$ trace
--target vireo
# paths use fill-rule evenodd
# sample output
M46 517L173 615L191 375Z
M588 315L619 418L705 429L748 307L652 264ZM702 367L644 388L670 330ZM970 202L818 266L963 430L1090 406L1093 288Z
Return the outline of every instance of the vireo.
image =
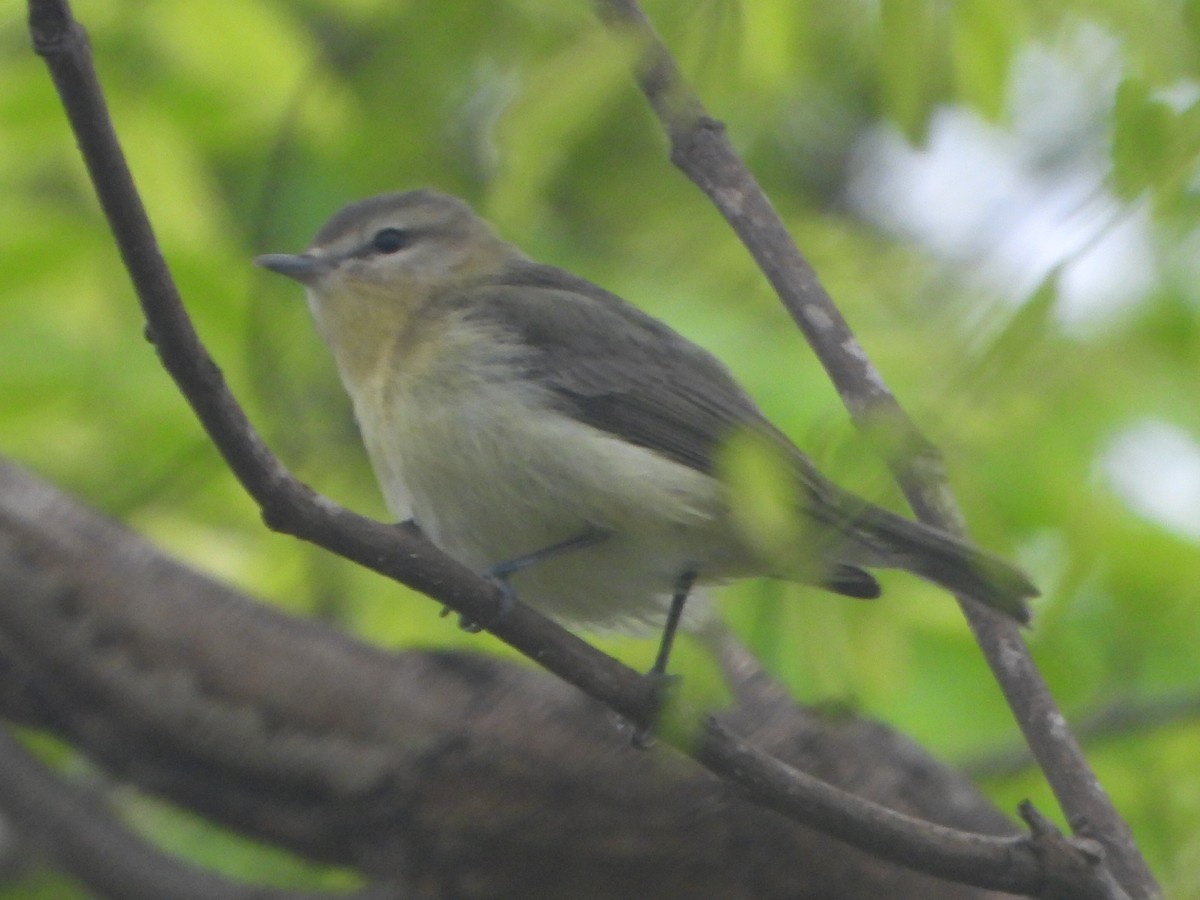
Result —
M1027 623L1025 600L1038 592L1025 575L1007 562L943 532L884 510L833 485L763 414L715 357L625 301L586 280L534 261L498 236L461 201L428 189L379 196L348 205L328 220L302 255L260 255L255 263L304 284L316 326L334 356L389 509L399 519L411 518L436 545L477 571L492 575L524 602L566 623L613 629L668 622L656 670L662 671L678 617L693 582L701 584L759 575L786 578L854 597L878 597L880 585L863 567L899 567ZM753 435L780 453L788 476L780 481L806 538L789 560L764 551L735 515L738 501L718 465L723 445L738 433Z

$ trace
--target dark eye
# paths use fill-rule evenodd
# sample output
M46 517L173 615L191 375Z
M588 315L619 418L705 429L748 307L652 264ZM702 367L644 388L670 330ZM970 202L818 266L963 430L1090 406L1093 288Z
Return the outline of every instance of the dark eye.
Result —
M390 254L398 251L409 245L412 240L412 233L398 228L388 227L377 232L372 239L372 246L378 253Z

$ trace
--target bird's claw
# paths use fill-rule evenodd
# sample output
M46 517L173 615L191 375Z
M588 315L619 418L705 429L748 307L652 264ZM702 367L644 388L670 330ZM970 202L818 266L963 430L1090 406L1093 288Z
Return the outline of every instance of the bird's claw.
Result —
M492 627L504 620L514 607L516 600L516 595L515 591L503 575L493 570L488 572L483 576L500 590L500 602L498 612L485 624L474 621L463 614L459 615L459 628L465 632L475 634ZM451 608L443 606L440 614L443 618L452 612Z
M680 676L667 674L652 668L645 676L652 684L652 689L655 696L654 711L651 723L643 727L636 727L631 736L630 743L636 750L647 750L653 747L656 742L655 731L661 711L682 680Z

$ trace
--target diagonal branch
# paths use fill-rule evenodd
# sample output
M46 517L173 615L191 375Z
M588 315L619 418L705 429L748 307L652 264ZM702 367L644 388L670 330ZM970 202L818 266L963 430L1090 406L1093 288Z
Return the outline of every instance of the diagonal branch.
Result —
M1122 696L1109 699L1106 703L1074 720L1073 729L1080 740L1093 746L1098 742L1143 734L1155 730L1194 724L1200 717L1200 694L1193 687L1154 697L1142 698ZM994 748L980 752L958 763L958 768L976 779L1014 776L1035 764L1027 746L1014 742L1012 746Z
M672 161L704 191L745 244L816 353L858 426L885 439L888 463L919 519L953 534L964 534L964 520L952 495L938 452L921 436L883 380L758 185L726 139L722 126L709 116L635 0L594 0L600 17L614 29L638 42L642 51L638 82L670 140ZM1137 897L1156 897L1161 891L1134 842L1131 831L1094 775L1014 623L967 599L958 598L973 633L1022 730L1075 833L1098 840L1108 854L1108 863L1123 885Z
M269 527L317 544L429 595L475 622L496 621L502 604L499 590L410 530L382 524L343 509L295 479L265 445L230 392L219 369L197 336L164 260L115 133L91 59L84 29L71 16L67 2L30 0L30 24L36 50L45 57L116 242L145 314L148 333L163 363L236 477L260 506ZM654 705L654 689L630 669L610 665L613 661L519 602L491 632L551 671L607 703L635 722L649 721Z
M260 505L268 526L316 544L427 594L477 622L492 622L489 631L540 665L641 725L654 719L656 690L645 679L519 603L500 621L495 621L501 602L496 589L419 537L346 511L294 479L265 446L244 415L192 327L164 261L120 147L97 80L83 28L72 17L66 0L29 0L30 23L35 49L45 58L146 317L149 332L164 364L239 480ZM670 743L738 787L748 798L892 861L967 884L1025 893L1057 879L1043 865L1037 847L1024 840L988 838L932 825L860 799L787 766L742 741L716 723L708 721L695 736L675 734ZM1074 879L1061 896L1117 897L1089 876ZM706 126L697 135L719 133Z

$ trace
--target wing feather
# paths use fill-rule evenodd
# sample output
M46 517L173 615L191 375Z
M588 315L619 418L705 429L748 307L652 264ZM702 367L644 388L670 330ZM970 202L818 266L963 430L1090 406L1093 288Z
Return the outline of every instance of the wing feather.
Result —
M510 266L500 277L470 290L463 307L467 317L484 320L536 351L529 362L527 376L550 393L563 412L584 423L703 472L712 474L715 448L738 427L776 433L721 362L662 323L596 285L549 266L523 263Z

